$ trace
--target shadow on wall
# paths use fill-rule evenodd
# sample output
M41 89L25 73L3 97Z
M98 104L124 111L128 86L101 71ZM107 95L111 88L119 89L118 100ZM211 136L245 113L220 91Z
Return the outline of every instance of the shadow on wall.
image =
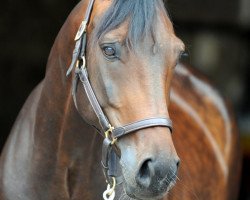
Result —
M54 1L44 0L28 1L30 0L14 1L5 1L1 2L0 11L0 47L0 91L1 95L0 102L0 125L1 129L0 140L0 146L2 147L13 123L23 103L31 91L44 76L47 59L50 49L59 30L69 13L78 1L52 0Z

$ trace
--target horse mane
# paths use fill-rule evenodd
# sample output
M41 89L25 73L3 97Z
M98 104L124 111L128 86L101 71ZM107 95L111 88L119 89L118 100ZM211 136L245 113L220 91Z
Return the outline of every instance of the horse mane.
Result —
M155 42L155 29L157 16L157 12L162 12L167 18L168 15L165 9L164 4L162 0L113 0L113 1L110 7L104 14L104 15L98 24L95 31L93 41L97 41L106 33L119 27L124 21L128 20L129 24L128 30L128 34L126 40L127 45L131 48L133 48L137 42L141 40L147 36L152 36Z

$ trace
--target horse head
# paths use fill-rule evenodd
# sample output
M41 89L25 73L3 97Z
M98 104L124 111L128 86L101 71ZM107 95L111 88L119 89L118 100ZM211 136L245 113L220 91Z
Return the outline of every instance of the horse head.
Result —
M162 0L112 0L96 0L92 9L86 32L87 37L86 58L88 78L98 101L103 112L113 127L121 127L128 124L145 119L150 119L155 117L162 118L169 118L168 108L170 91L170 85L174 69L184 49L183 42L175 35L172 24L164 7ZM176 178L179 161L172 139L171 131L168 127L155 125L137 130L118 139L115 143L116 148L119 152L119 158L126 192L130 197L141 199L160 198L174 185ZM78 84L76 92L76 103L79 112L84 119L101 130L98 120L83 91L83 86Z

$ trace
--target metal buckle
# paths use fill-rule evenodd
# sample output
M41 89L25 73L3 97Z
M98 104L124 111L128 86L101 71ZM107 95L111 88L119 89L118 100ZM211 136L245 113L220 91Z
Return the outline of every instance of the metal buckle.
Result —
M111 139L111 145L113 145L117 142L117 138L113 138L112 135L111 135L114 129L114 127L109 124L109 128L106 132L105 130L105 137L109 139Z
M83 58L82 56L80 60L79 58L76 62L75 67L75 72L79 77L81 81L81 82L85 82L83 81L86 79L87 76L88 77L87 71L85 71L86 75L86 77L85 76L83 76L84 71L86 68L86 59L84 55ZM81 67L80 64L80 62L81 63ZM82 61L82 64L81 62Z
M81 56L82 61L82 65L81 67L83 70L86 66L86 59L84 55L82 58Z
M75 67L79 69L84 69L86 66L86 59L84 55L83 57L81 57L82 64L80 68L79 65L80 65L80 61L79 58L76 62Z
M106 138L110 138L110 133L112 133L114 129L114 127L112 127L109 123L109 128L106 132L105 130L105 136Z

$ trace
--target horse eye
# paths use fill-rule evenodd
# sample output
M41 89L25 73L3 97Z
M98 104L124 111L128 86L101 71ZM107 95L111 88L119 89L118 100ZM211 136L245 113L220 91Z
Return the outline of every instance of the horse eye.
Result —
M109 46L105 46L107 47L103 47L103 49L102 49L105 56L110 57L115 57L116 56L116 52L114 48Z
M190 62L189 53L186 51L184 51L180 53L179 57L179 61L182 63L189 63Z

